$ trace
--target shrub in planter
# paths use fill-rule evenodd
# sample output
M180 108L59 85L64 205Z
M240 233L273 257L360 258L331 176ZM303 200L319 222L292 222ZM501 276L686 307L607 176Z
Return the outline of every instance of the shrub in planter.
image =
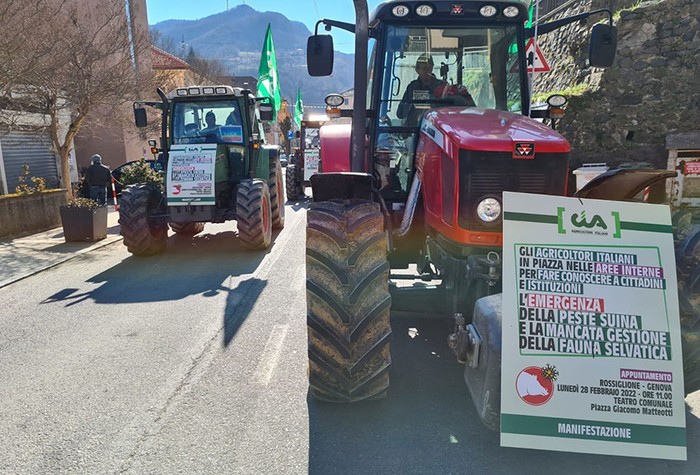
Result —
M107 206L100 206L96 201L86 198L79 197L70 199L66 205L60 207L60 212L65 241L96 241L106 238L107 232Z
M156 185L162 190L163 184L163 172L155 169L142 157L139 161L126 167L122 171L120 181L124 189L125 188L130 185L148 183Z

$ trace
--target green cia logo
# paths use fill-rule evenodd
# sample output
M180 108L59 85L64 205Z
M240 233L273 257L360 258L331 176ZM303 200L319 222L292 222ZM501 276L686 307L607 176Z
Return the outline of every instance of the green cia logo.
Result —
M621 238L619 212L615 211L610 212L611 216L607 218L608 221L598 214L591 216L584 210L567 215L566 207L558 207L557 212L558 234L572 233L604 236L608 236L612 230L612 238Z

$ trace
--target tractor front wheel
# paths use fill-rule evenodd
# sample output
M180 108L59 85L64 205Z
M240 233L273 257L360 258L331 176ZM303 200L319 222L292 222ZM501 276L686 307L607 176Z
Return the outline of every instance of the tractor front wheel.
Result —
M294 201L304 197L304 190L302 182L302 177L298 165L291 164L287 166L285 173L286 189L286 196L288 201Z
M383 217L378 204L363 200L334 200L313 203L308 211L306 245L308 351L310 392L317 399L334 402L353 402L384 397L389 386L389 371L391 360L389 343L391 338L390 315L391 298L388 289L389 267Z
M260 179L246 179L239 182L236 198L236 214L238 234L243 246L249 249L258 250L266 249L271 245L272 227L270 194L267 182Z
M132 254L138 256L154 255L164 251L166 247L167 237L167 224L149 221L149 217L157 211L162 203L162 193L155 186L147 184L140 184L127 187L123 192L120 200L119 219L120 228L124 243Z
M271 210L272 220L272 227L275 229L282 229L284 226L284 217L285 213L282 181L282 169L279 156L274 158L270 158L268 187L270 191Z

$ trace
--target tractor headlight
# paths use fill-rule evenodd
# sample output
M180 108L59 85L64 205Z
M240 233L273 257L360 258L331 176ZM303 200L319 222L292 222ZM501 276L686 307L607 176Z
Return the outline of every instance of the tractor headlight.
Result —
M407 16L410 12L410 10L408 6L404 5L397 5L392 8L392 14L397 17L401 18Z
M509 17L507 18L512 18L516 17L519 13L519 11L518 7L514 6L509 6L505 8L504 8L503 12L504 16Z
M498 11L496 7L492 5L484 5L479 9L479 13L484 17L492 17L496 15Z
M564 95L558 94L554 94L545 99L549 106L554 107L558 107L558 108L562 107L567 103L567 99Z
M334 108L338 108L342 105L344 104L345 100L343 96L339 94L330 94L326 96L324 100L327 106Z
M416 13L418 16L425 17L429 16L433 14L434 10L433 6L427 4L423 4L416 7Z
M477 217L486 224L490 224L496 222L501 217L502 211L501 203L495 198L489 197L480 201L477 206L476 211Z

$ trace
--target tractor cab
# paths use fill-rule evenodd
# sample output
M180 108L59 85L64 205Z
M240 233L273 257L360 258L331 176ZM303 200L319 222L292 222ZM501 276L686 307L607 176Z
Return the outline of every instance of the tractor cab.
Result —
M198 94L199 88L182 88L170 93L169 97L172 102L171 128L172 144L214 143L221 144L245 144L244 137L252 136L257 133L258 139L263 136L260 124L259 109L246 107L246 100L250 100L241 88L220 87L221 92L226 91L226 96L216 95Z
M525 71L520 65L524 61L522 19L524 12L515 7L513 21L500 18L489 23L484 20L475 25L450 24L450 18L436 18L432 21L423 20L422 24L408 23L401 17L380 12L378 27L379 38L372 46L369 74L370 100L377 118L370 132L372 151L375 157L375 171L385 198L391 201L402 201L406 199L415 166L414 162L420 128L425 115L444 108L460 115L473 116L480 129L470 131L475 135L485 135L491 127L487 123L488 117L494 117L498 120L506 115L495 116L483 110L499 110L518 114L527 113L529 99Z
M449 141L467 150L514 152L513 133L500 134L506 124L521 123L515 115L530 116L530 80L528 68L534 60L527 47L535 32L525 27L528 20L527 2L511 1L487 2L384 2L368 17L368 70L365 76L356 75L355 102L362 99L357 94L366 91L367 141L367 161L353 155L353 166L341 167L324 160L325 169L344 169L373 174L385 200L401 203L407 199L413 175L421 166L415 160L419 142L419 133L423 128L435 142L449 135ZM592 29L590 65L604 67L613 61L616 44L614 26L601 24ZM324 75L332 70L332 37L318 34L310 37L307 55L310 75ZM590 12L560 21L551 22L537 33L543 33L598 12ZM335 27L358 33L360 24L353 25L331 20L321 20L327 30ZM442 109L453 116L446 120L446 130L433 130L435 114ZM519 135L525 140L542 134L538 127ZM353 111L353 118L358 119L358 111Z

